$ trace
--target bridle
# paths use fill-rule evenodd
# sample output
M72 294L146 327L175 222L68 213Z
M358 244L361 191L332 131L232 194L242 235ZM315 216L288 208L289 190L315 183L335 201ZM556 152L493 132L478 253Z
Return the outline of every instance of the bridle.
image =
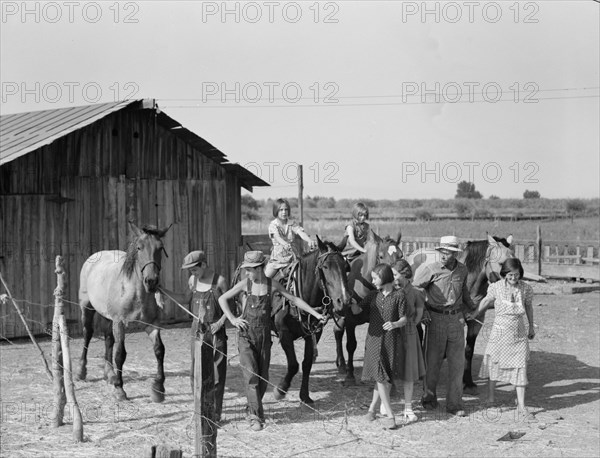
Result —
M141 268L141 275L143 276L144 269L149 265L154 264L157 268L159 275L161 270L161 265L155 261L153 260L146 262ZM168 259L168 255L164 247L161 247L161 250Z
M320 287L324 294L324 296L321 301L324 308L327 321L331 316L337 328L341 327L339 325L337 314L333 308L333 303L329 294L323 270L326 261L328 257L336 255L339 256L343 259L345 264L347 263L342 254L336 251L328 250L327 252L319 254L317 258L317 263L315 268L315 272L319 279ZM323 323L323 325L327 323Z

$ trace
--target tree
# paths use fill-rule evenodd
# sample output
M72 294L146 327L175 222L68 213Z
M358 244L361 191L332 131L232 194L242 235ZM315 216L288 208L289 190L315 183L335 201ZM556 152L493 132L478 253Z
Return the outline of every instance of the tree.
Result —
M243 194L241 198L241 202L242 206L252 210L258 210L259 206L257 201L250 195L248 194Z
M460 181L462 182L458 183L457 192L455 198L481 199L482 197L481 193L475 190L475 184L470 182L464 181Z
M537 191L531 190L533 191L525 190L523 197L525 199L539 199L540 197L540 193Z
M568 200L565 204L567 213L570 215L572 223L574 216L576 216L584 213L586 209L586 204L583 200L577 199Z
M501 198L495 195L490 195L489 198L491 200L498 200Z

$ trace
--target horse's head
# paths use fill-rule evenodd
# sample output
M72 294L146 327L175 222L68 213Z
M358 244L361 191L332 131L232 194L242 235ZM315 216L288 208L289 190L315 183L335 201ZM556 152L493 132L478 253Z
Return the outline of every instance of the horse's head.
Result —
M317 259L316 269L325 296L323 305L327 308L332 306L333 311L338 315L344 315L351 299L347 283L347 275L348 265L341 252L336 245L330 242L323 241L317 236L318 247L319 253Z
M161 238L162 239L170 227L164 229L160 229L154 226L144 226L141 230L132 222L129 223L135 237L128 251L128 256L132 261L134 260L141 276L144 288L148 294L156 292L159 285L159 281L162 259L162 254L166 254Z
M389 265L393 265L396 262L404 257L403 253L400 247L401 233L399 232L397 237L398 238L394 239L388 236L383 239L379 238L379 242L377 248L377 263L385 263Z
M486 266L485 264L486 275L490 283L497 282L500 278L500 272L502 263L507 259L516 257L511 247L513 240L512 234L506 239L505 239L488 235L488 246L486 254Z

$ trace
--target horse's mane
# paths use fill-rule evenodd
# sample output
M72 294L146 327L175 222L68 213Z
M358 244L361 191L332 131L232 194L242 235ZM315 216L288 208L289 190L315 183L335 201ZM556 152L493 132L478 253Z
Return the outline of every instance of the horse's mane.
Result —
M465 248L465 252L466 256L464 262L469 272L473 272L480 269L486 257L488 247L489 243L488 240L478 240L476 241L468 241ZM505 247L510 248L508 241L504 238L493 236L495 241L503 244Z
M486 257L488 245L488 240L479 240L475 241L468 241L465 248L465 258L464 262L469 272L478 271Z
M138 252L137 248L136 243L143 235L135 237L129 245L126 252L125 260L121 269L121 271L127 278L131 278L135 268L137 260L137 256ZM141 230L143 234L151 235L156 237L161 238L164 234L159 228L153 225L144 225Z

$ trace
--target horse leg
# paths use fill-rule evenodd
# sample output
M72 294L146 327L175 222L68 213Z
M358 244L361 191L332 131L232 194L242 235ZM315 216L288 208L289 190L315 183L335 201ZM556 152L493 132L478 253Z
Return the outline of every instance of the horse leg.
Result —
M151 393L151 398L153 402L163 402L165 395L164 383L165 379L164 370L164 358L165 350L160 333L160 329L155 326L146 326L146 332L153 342L154 351L157 361L157 374L152 384Z
M300 397L301 401L307 404L311 404L315 402L310 398L309 393L309 379L313 363L313 358L315 349L314 346L314 341L312 336L308 336L304 338L305 345L304 356L302 366L302 379L300 393Z
M346 345L348 357L347 364L347 372L346 377L344 383L346 385L355 385L356 383L354 373L353 356L355 351L357 347L357 341L355 331L357 323L353 320L347 320L346 325L347 345Z
M474 320L467 321L467 333L465 349L465 364L463 376L463 391L465 394L476 395L478 394L478 389L472 378L472 361L476 340L481 327L481 325Z
M336 365L338 369L338 374L345 375L347 370L346 361L344 357L343 344L344 327L344 323L341 319L339 322L338 320L339 327L335 326L334 330L334 334L336 342Z
M79 367L76 376L76 380L85 380L87 375L87 356L89 344L93 335L93 319L96 312L88 301L81 303L82 313L82 319L84 343L81 355Z
M103 329L105 340L105 353L104 376L108 383L114 383L116 379L116 375L114 371L113 364L113 349L115 340L112 328L113 326L111 321L103 318L99 321L101 321L101 325Z
M115 389L114 394L118 401L127 400L127 396L123 388L122 371L123 365L126 359L126 353L124 341L125 339L125 331L123 322L113 322L113 332L117 345L115 356L116 375L115 375L113 384Z
M284 377L280 381L274 392L274 398L279 401L285 397L290 386L293 378L297 373L299 369L299 365L295 354L294 343L291 333L289 331L280 329L279 331L280 335L280 343L287 359L287 371Z

